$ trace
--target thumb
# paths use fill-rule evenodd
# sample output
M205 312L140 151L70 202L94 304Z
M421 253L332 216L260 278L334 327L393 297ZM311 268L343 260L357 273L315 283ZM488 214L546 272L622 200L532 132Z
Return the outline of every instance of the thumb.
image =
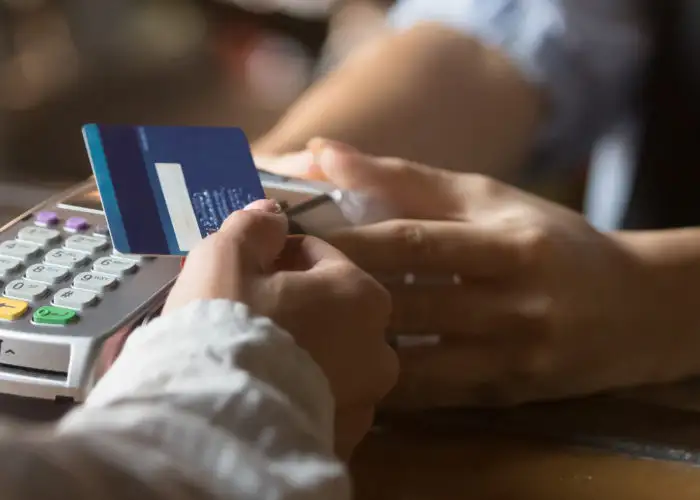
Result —
M243 261L243 265L250 265L260 270L269 270L284 248L288 233L288 221L279 204L272 200L258 200L246 206L243 210L232 213L224 222L219 231L219 237L236 247L236 253Z
M314 139L308 143L308 149L313 153L315 166L327 180L342 189L364 193L371 198L375 198L388 206L397 217L427 219L449 219L458 218L464 209L464 194L459 190L458 174L396 158L377 157L366 155L348 145L325 139Z
M268 200L258 200L241 211L235 212L228 217L218 232L205 238L191 251L175 284L169 295L163 310L164 314L195 300L217 299L221 298L237 301L245 301L250 298L247 294L251 279L270 268L284 247L287 231L287 221L276 202Z

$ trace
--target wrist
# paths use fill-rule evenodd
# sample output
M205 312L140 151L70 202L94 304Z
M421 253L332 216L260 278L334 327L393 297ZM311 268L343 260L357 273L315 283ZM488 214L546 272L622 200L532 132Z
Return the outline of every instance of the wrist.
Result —
M639 334L646 339L639 339L646 348L653 350L649 353L652 357L650 382L666 382L700 373L700 230L694 229L627 232L610 233L612 237L628 256L637 274L630 284L635 290L628 287L632 296L641 298L627 313L637 315L642 321L633 323L642 325Z

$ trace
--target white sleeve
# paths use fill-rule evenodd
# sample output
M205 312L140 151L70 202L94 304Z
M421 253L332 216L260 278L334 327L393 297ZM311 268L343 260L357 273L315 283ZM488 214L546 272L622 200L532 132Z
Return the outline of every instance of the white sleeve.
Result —
M31 466L9 476L0 468L0 490L31 498L40 493L45 498L113 499L131 496L149 500L208 499L349 499L351 495L347 471L333 454L333 402L326 378L307 353L295 345L293 338L266 319L251 316L244 305L220 300L195 303L137 330L128 341L120 357L83 406L69 414L55 428L39 434L28 431L0 433L0 458L5 464L18 458ZM41 485L55 485L40 491Z

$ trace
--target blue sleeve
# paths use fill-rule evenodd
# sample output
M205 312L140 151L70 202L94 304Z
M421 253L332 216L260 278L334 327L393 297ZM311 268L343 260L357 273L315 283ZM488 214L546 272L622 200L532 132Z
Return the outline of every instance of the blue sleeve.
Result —
M390 14L390 21L396 28L407 28L420 21L436 21L463 31L489 45L498 47L510 57L530 82L541 87L547 100L547 114L532 161L535 168L554 166L579 166L595 142L618 121L633 112L635 91L648 56L648 42L646 28L639 0L404 0L399 2Z

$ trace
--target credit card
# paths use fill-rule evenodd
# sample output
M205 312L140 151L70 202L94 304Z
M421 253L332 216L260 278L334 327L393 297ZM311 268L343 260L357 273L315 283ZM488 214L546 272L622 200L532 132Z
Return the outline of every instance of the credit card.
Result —
M186 255L199 241L219 228L228 215L251 202L266 197L252 157L249 143L243 131L237 128L211 127L137 126L87 124L82 129L115 250L124 253L151 255Z

